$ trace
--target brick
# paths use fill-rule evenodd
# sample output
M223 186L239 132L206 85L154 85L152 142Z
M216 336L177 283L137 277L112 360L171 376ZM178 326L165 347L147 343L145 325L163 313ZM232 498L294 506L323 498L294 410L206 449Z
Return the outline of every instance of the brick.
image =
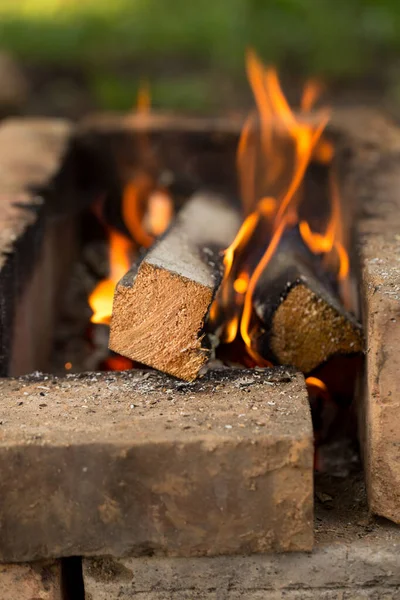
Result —
M115 374L1 380L0 387L3 423L0 427L0 498L0 560L11 561L60 556L110 554L191 556L278 551L311 550L313 538L313 436L307 396L302 375L282 369L260 371L235 370L217 371L192 384L183 383L158 373L137 371Z
M361 271L363 319L367 337L365 392L360 405L360 435L370 509L374 513L400 523L400 380L399 376L400 368L400 197L398 192L400 185L400 130L391 123L377 122L372 119L371 126L364 129L364 138L354 145L352 157L347 164L347 175L344 181L344 195L354 205L358 205L358 247Z
M194 590L166 592L160 592L153 590L149 592L140 592L133 596L128 590L123 596L111 595L105 596L100 593L100 595L94 595L88 592L85 600L97 600L97 598L107 600L128 600L133 597L137 600L250 600L369 600L400 600L400 592L397 588L385 589L377 586L372 588L351 588L350 590L345 588L304 590L306 589L295 590L287 589L283 591L277 591L261 589L262 590L250 590L245 593L241 591L229 590L222 595L221 590L202 591L198 592Z
M0 231L0 251L3 263L5 254L13 251L16 241L37 218L37 212L43 201L40 194L50 183L60 170L62 158L66 153L71 130L70 126L66 121L54 119L9 119L0 125L0 206L1 210Z
M185 558L116 558L106 557L88 558L83 560L83 571L86 600L138 599L143 600L193 600L197 599L218 600L279 600L283 598L291 600L332 600L379 599L394 600L400 598L400 532L387 525L373 524L362 540L356 535L349 538L346 532L347 522L337 528L338 537L326 543L318 544L312 554L300 553L266 554L262 555ZM357 514L353 512L352 518L357 518Z
M1 600L62 600L62 592L61 561L55 561L53 562L44 562L25 564L0 564L0 596Z
M384 237L374 240L376 252L374 252L372 243L368 244L363 265L363 280L366 291L365 306L365 318L368 338L365 404L363 408L362 433L366 478L371 511L375 513L400 523L400 414L399 410L400 392L400 265L393 264L394 258L400 254L400 241L395 239L396 234L390 235L388 229Z
M54 210L54 204L67 207L72 188L60 180L64 159L68 154L71 132L71 127L66 121L53 119L9 119L0 125L0 327L1 331L0 352L0 374L21 374L44 366L49 350L52 333L52 321L58 293L56 286L59 280L53 276L52 267L55 263L68 267L59 246L70 239L71 226L62 219L49 223L48 213L60 214L60 210ZM32 333L42 324L40 335ZM69 247L65 246L67 257L70 253ZM56 229L60 235L52 234Z

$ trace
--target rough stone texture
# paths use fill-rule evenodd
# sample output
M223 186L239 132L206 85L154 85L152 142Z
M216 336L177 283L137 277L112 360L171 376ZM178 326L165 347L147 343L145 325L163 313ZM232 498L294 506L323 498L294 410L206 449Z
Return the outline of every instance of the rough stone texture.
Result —
M396 231L400 231L400 219L398 213L391 218L390 228L386 224L381 238L371 240L364 250L363 277L366 292L365 305L365 315L368 338L366 403L364 409L365 429L363 434L365 466L371 510L400 524L400 285L400 240ZM391 227L397 220L397 228L394 232ZM400 211L399 201L396 211Z
M363 313L367 337L365 398L360 408L361 436L370 509L375 512L400 524L400 291L400 131L394 124L372 118L364 129L362 139L355 138L352 155L348 161L344 192L349 204L358 205L361 210L358 226L363 298Z
M158 373L133 372L57 379L50 377L0 381L1 426L0 432L0 560L15 561L70 555L157 555L188 556L275 551L311 550L312 544L313 434L303 377L285 369L261 371L231 370L218 371L193 384L183 383Z
M183 558L146 558L117 560L110 557L88 558L83 561L86 600L128 600L135 597L144 600L191 600L195 599L240 600L314 599L325 600L382 599L393 600L400 597L399 559L400 530L393 524L373 517L369 514L363 477L358 465L349 459L347 446L336 442L332 449L331 473L315 474L315 545L312 554L297 553L276 555L240 556L189 559Z
M300 553L267 555L188 558L134 558L114 559L110 557L88 558L83 561L83 569L86 600L129 600L135 598L143 600L192 600L196 599L219 600L275 600L282 599L309 600L380 599L393 600L400 598L400 532L386 525L372 524L362 539L355 534L349 539L345 528L336 522L335 537L331 533L330 540L318 544L312 554ZM357 513L353 511L352 519L358 518Z
M13 250L16 241L37 218L37 210L44 203L39 193L57 174L60 169L61 161L65 153L71 129L67 121L52 119L9 119L0 126L0 207L1 211L0 232L0 254L4 265L5 255Z
M62 600L61 561L47 562L25 564L0 564L0 596L1 600Z
M128 592L119 596L115 595L109 596L87 594L87 600L127 600L134 598L140 600L315 600L398 600L400 597L400 591L395 587L384 589L380 587L350 588L341 588L331 589L291 590L286 589L281 591L267 590L263 588L259 590L240 591L230 590L222 592L214 589L210 591L202 590L198 593L192 589L185 591L159 592L154 590L133 595Z

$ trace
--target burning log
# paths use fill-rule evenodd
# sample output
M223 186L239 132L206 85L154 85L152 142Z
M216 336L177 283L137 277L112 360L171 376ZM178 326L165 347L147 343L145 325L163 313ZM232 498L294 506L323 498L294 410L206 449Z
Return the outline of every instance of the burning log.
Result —
M362 351L363 345L361 326L354 317L344 309L334 284L322 268L320 257L312 253L304 243L297 228L285 232L271 260L260 277L254 292L253 301L254 310L262 323L261 330L253 330L252 337L255 348L265 358L281 364L293 365L305 373L309 373L334 355L357 353Z
M134 266L119 283L115 292L109 345L112 350L131 359L186 380L194 380L210 355L209 342L206 338L203 326L210 307L221 282L223 269L221 251L230 244L240 225L239 212L225 198L211 193L199 193L194 196L180 212L172 227L165 234L149 251L138 266Z

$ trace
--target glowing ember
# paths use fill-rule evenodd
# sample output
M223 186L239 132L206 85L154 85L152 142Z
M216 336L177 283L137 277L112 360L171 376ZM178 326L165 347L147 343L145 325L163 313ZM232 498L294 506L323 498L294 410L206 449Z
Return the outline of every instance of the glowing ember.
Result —
M323 381L315 377L310 377L306 378L306 385L312 387L317 388L322 391L327 393L327 387Z
M331 167L334 151L333 145L322 136L329 119L329 112L325 109L310 113L320 93L320 86L314 82L305 86L299 112L295 114L289 106L280 86L275 69L265 68L254 52L250 50L246 58L247 73L258 111L250 114L244 125L237 150L237 163L245 220L233 243L225 250L224 261L225 271L222 285L210 312L210 318L224 343L232 343L240 337L245 346L247 353L257 365L264 366L268 363L253 349L251 333L254 321L253 296L257 284L275 251L285 230L298 225L303 240L312 252L322 257L324 268L345 285L349 270L349 263L345 245L339 193L333 175L330 180L330 215L323 231L315 231L303 215L307 199L304 192L304 178L311 161Z
M106 370L120 371L129 370L132 368L133 364L131 360L119 355L117 356L112 356L107 359L102 367Z

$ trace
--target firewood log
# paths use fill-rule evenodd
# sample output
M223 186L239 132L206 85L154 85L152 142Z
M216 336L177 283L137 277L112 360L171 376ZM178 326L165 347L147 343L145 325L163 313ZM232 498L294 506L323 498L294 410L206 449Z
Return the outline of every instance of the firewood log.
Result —
M186 380L194 380L209 357L210 352L208 340L204 330L204 325L209 309L222 280L223 268L221 251L231 243L240 225L240 214L233 204L223 197L209 192L195 194L180 212L172 225L160 240L150 249L141 262L125 275L116 288L110 332L110 349L131 359Z
M265 358L277 363L294 366L307 374L334 355L357 353L362 352L363 342L361 327L353 315L346 311L341 302L334 279L323 269L321 256L314 255L304 243L297 228L285 231L271 260L264 270L256 286L253 297L254 310L260 321L257 326L253 327L251 335L254 347Z

